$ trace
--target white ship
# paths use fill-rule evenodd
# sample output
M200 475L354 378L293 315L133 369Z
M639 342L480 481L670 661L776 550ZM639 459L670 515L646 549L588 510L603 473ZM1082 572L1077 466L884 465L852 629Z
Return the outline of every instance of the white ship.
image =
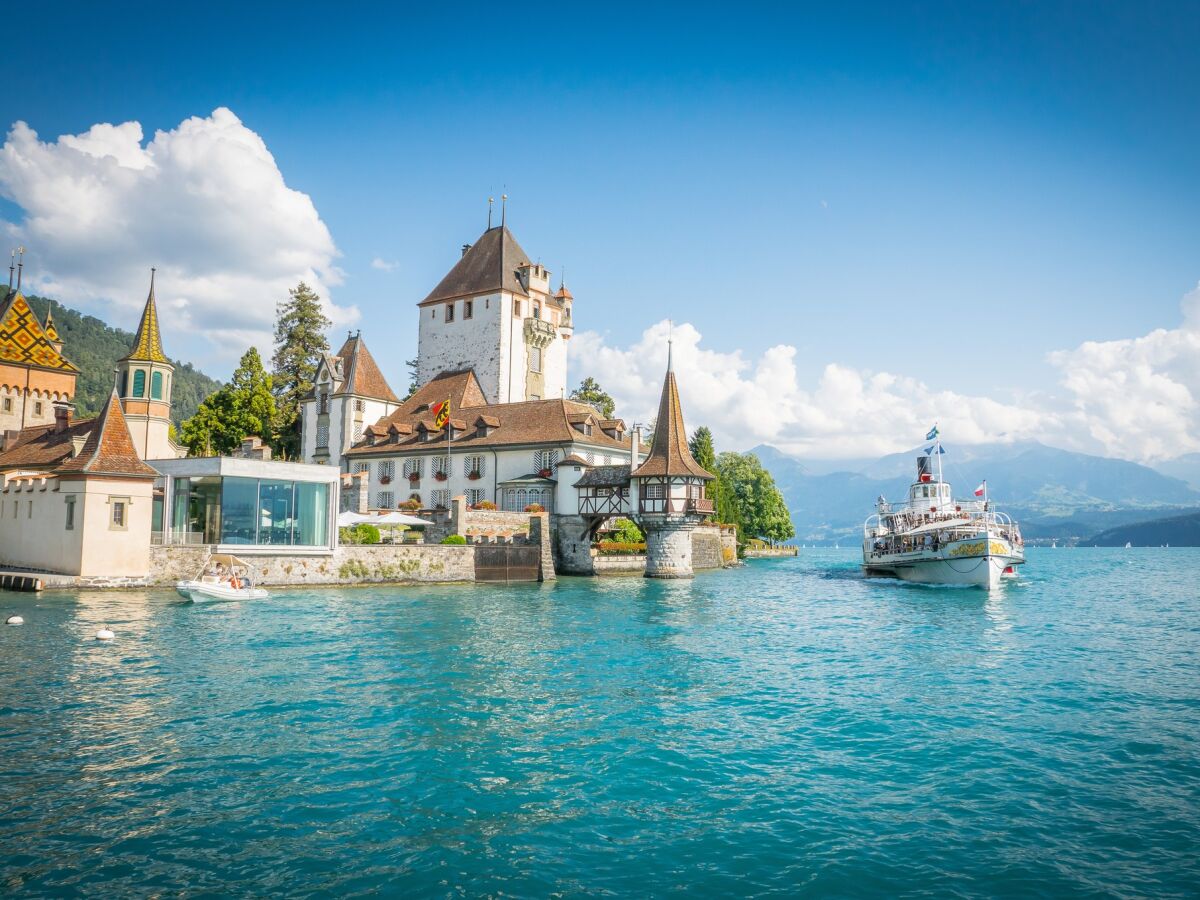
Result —
M936 443L928 450L939 462L934 473L930 454L917 457L917 480L911 485L906 502L891 505L883 496L877 501L877 511L864 523L863 568L867 577L893 577L914 583L975 585L989 589L997 588L1003 577L1015 575L1016 567L1024 563L1024 544L1019 527L1009 516L994 509L986 494L986 481L976 493L983 499L953 499L950 485L942 479L940 460L942 449L935 429L930 436Z

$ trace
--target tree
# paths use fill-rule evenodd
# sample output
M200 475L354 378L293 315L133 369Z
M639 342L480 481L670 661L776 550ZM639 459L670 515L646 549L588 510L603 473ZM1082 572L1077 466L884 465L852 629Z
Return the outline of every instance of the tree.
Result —
M182 424L182 439L193 455L227 455L237 449L244 438L251 435L257 435L270 442L274 424L277 420L277 410L273 393L271 376L265 372L258 349L251 347L243 356L229 383L205 399L194 416Z
M626 543L641 543L645 541L644 534L634 521L622 517L614 520L611 535L611 540Z
M312 390L321 356L330 349L325 334L332 324L322 309L319 296L302 281L277 306L277 321L274 335L275 349L272 361L273 371L273 390L278 410L276 450L281 456L295 458L300 455L299 402Z
M615 402L611 396L603 390L593 377L589 376L583 380L579 386L570 395L569 399L590 405L605 419L612 419L615 414Z
M410 377L408 389L402 400L407 400L413 396L419 388L420 384L418 378L418 367L419 359L415 358L405 361L405 366L409 369Z
M742 535L762 538L777 543L793 537L795 533L786 504L772 477L755 455L724 452L716 460L717 473L722 481L722 492L728 494L726 506L729 518L725 520L737 525Z
M707 483L706 490L706 497L713 501L716 508L714 517L718 521L725 521L720 518L721 506L720 499L722 492L721 480L717 470L715 449L711 431L707 426L700 426L693 434L689 442L689 449L696 462L704 469L715 476L713 480Z

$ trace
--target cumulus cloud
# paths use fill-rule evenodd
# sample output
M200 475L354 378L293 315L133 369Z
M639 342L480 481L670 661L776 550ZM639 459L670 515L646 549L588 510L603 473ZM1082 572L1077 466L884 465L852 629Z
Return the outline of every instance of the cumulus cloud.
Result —
M391 272L397 268L398 263L391 261L385 260L382 258L377 256L371 260L371 267L375 269L387 272Z
M701 334L689 323L673 328L673 356L690 428L707 423L723 447L743 449L764 441L796 455L819 458L874 456L909 449L935 420L957 444L1037 440L1072 449L1150 461L1200 449L1200 422L1195 399L1200 391L1200 288L1183 300L1184 321L1177 330L1159 330L1138 339L1085 344L1049 355L1049 362L1061 371L1060 391L1017 398L1010 402L936 389L903 374L860 370L830 361L814 384L802 384L795 365L796 347L779 343L751 362L740 351L722 352L703 346ZM621 415L644 423L654 414L666 360L669 325L665 320L647 328L631 347L613 347L597 332L582 332L573 339L572 358L580 376L593 375L616 398Z
M225 364L252 343L269 348L276 302L302 278L327 299L330 287L340 282L335 242L308 195L288 187L264 141L227 108L217 108L209 117L193 117L145 142L141 123L97 124L85 132L45 142L24 121L15 123L0 151L0 193L23 209L24 221L2 223L11 240L28 247L25 283L29 289L107 315L114 324L132 325L145 299L150 266L158 266L157 297L165 315L168 349L175 356L220 358ZM326 310L338 325L357 319L357 310L331 305Z

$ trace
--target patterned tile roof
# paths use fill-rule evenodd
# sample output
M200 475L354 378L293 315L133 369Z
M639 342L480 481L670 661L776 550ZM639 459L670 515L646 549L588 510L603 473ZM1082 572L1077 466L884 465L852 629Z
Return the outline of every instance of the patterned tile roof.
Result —
M170 364L163 350L154 290L154 269L152 275L150 289L148 296L131 351L122 360L157 362Z
M77 374L79 369L59 353L52 343L24 295L14 290L8 293L0 307L0 361L20 365L26 365Z
M53 318L52 311L48 309L43 330L47 339L52 342L59 342L60 340Z
M78 455L65 460L55 471L61 475L69 474L110 475L138 478L154 478L158 476L158 472L142 461L135 448L115 389L97 419Z

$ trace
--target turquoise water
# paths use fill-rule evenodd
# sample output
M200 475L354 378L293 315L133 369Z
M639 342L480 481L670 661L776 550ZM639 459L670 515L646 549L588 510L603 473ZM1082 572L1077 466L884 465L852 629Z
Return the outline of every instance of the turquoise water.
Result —
M0 613L20 612L28 624L0 629L0 895L334 895L477 896L725 894L840 896L1196 896L1200 880L1200 550L1166 550L1031 550L1025 577L998 594L861 580L852 551L813 551L683 583L566 579L553 586L398 588L283 592L254 604L184 605L169 593L0 594ZM109 645L90 639L101 623L117 632Z

